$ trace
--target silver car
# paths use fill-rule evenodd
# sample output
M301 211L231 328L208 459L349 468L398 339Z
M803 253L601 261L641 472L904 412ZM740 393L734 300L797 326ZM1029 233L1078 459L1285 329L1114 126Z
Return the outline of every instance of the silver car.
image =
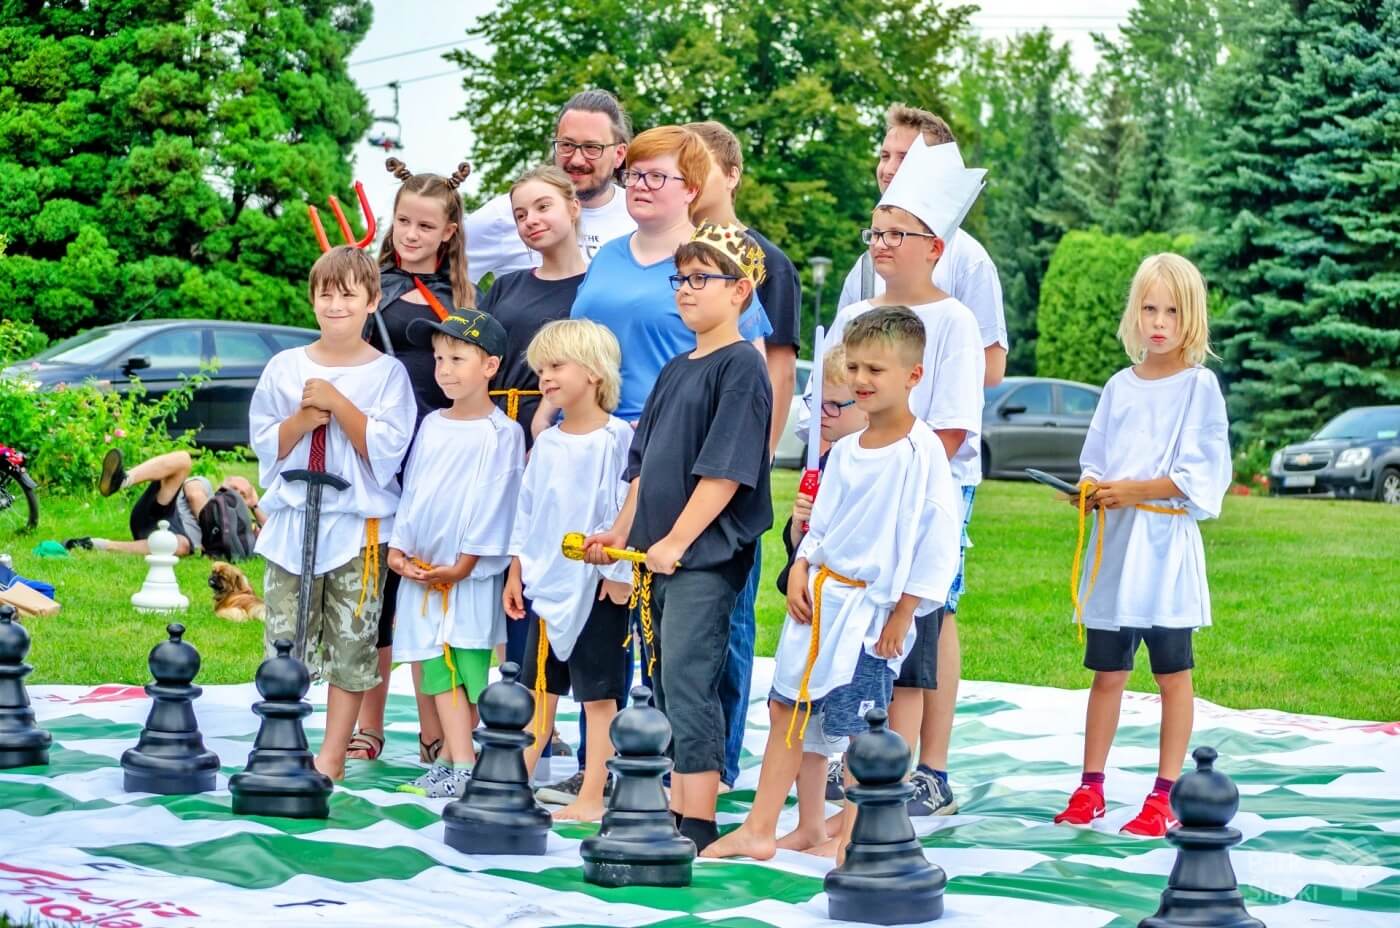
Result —
M812 368L812 361L799 359L796 363L796 381L795 392L790 404L788 420L775 452L774 466L781 468L802 469L805 465L806 436L796 434L795 428L803 408L803 396Z
M1049 378L1007 377L998 385L985 391L981 455L984 476L1023 478L1025 468L1036 468L1072 481L1080 476L1079 458L1102 388L1086 384Z

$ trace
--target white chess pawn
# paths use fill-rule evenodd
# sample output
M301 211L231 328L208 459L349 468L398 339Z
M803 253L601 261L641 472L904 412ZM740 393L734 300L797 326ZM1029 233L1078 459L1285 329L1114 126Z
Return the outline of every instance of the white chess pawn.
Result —
M132 605L142 612L169 612L187 610L190 600L180 592L177 579L173 568L179 559L175 554L178 544L176 536L169 529L169 521L161 520L156 531L146 539L151 553L144 558L151 567L140 590L131 596Z

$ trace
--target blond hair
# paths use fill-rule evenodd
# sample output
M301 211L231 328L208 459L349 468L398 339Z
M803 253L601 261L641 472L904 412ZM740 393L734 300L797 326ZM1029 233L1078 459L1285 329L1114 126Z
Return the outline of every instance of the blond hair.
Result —
M575 186L566 172L553 164L545 163L528 169L516 178L509 190L509 196L513 212L514 206L514 195L517 189L530 182L538 181L553 187L565 201L566 206L571 203L579 203ZM581 230L581 211L574 218L572 223L576 236Z
M926 110L897 103L890 106L886 114L886 130L898 128L914 129L921 134L926 144L933 146L956 142L955 138L950 127L942 118Z
M843 343L839 343L824 353L822 370L824 385L843 386L847 384L846 357L846 350Z
M1161 283L1167 290L1178 313L1181 351L1186 361L1192 365L1203 364L1206 358L1216 356L1210 348L1206 285L1200 272L1192 262L1174 253L1160 253L1144 258L1135 274L1117 334L1132 362L1140 363L1146 358L1148 347L1142 336L1139 319L1147 291L1156 283Z
M372 258L364 251L352 245L342 245L331 248L319 257L310 270L308 281L308 292L312 303L321 290L333 286L348 294L357 286L363 286L374 304L379 301L381 289L379 269Z
M537 373L546 363L569 361L577 364L598 379L596 398L599 406L609 412L615 410L620 400L621 379L620 374L621 351L617 338L609 329L588 319L564 319L548 323L539 330L529 344L526 354L527 364Z
M848 325L843 335L843 342L848 351L868 344L877 343L890 347L899 355L900 359L911 367L921 362L926 344L926 329L919 317L907 306L892 305L874 308L860 315Z

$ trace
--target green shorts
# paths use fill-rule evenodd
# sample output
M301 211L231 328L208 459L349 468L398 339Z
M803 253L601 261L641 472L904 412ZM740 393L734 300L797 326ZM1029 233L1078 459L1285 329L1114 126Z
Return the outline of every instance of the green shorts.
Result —
M306 664L314 680L319 679L347 692L362 692L374 688L380 681L376 644L382 599L383 575L367 591L362 588L364 552L363 548L353 560L314 579L307 627ZM266 609L265 642L267 656L275 656L272 643L281 637L292 641L295 636L300 576L267 561L264 583ZM387 544L379 546L380 563L385 561Z
M481 693L487 685L493 652L488 649L469 649L451 648L451 668L444 654L421 662L421 691L428 696L446 693L459 686L464 686L468 700L473 703L478 702Z

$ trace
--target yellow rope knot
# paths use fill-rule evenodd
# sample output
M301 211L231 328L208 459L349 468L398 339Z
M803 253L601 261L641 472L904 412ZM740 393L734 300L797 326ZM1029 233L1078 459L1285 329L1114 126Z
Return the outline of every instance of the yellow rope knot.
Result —
M452 705L456 706L457 700L457 694L459 688L457 670L453 660L451 647L448 643L444 642L443 646L444 660L450 675L450 683L452 690Z
M867 584L863 581L846 577L823 565L818 570L813 586L813 601L811 631L806 661L793 714L790 719L786 735L786 746L792 748L792 737L799 713L805 701L805 713L799 732L799 738L803 739L812 713L812 702L809 690L810 680L818 657L820 645L822 598L824 584L829 578L848 586L863 589Z
M536 654L537 668L534 683L535 711L532 727L537 743L544 737L546 682L546 663L550 647L545 619L540 616L537 650Z
M366 531L366 541L363 555L360 597L354 612L355 617L360 618L371 586L375 591L373 598L377 601L380 575L380 563L378 533L379 525L379 518L368 518L365 523Z
M442 610L445 616L449 609L449 597L453 585L448 583L427 583L420 615L425 616L427 615L429 601L433 592L440 593L442 600ZM416 558L409 558L412 564L422 570L432 570L432 565Z
M520 396L542 396L542 390L527 390L512 388L509 389L488 391L488 395L494 397L503 395L507 397L505 412L510 419L518 420Z
M653 575L640 561L633 561L632 582L632 590L628 605L629 612L636 608L641 627L648 675L653 675L656 659L654 640L654 630L651 606ZM627 647L633 639L629 622L629 630L621 646Z
M1080 484L1078 502L1077 538L1072 570L1070 589L1074 610L1074 621L1077 628L1078 641L1082 644L1084 637L1083 610L1092 593L1102 561L1103 537L1106 521L1106 510L1101 507L1096 508L1095 550L1088 584L1081 596L1080 589L1081 567L1086 540L1085 536L1088 517L1088 501L1098 487L1094 482L1086 480ZM1186 508L1167 507L1144 503L1134 505L1137 510L1174 516L1187 515Z

